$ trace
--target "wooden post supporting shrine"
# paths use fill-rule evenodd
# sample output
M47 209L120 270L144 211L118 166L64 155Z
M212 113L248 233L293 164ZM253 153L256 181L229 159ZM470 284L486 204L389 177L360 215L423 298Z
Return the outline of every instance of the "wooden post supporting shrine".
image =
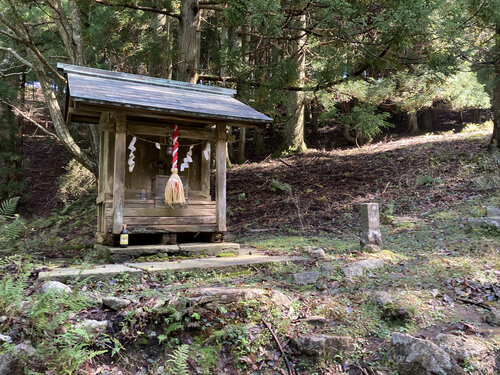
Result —
M227 140L226 127L225 123L217 123L217 133L216 156L216 223L218 232L226 232L226 144Z
M114 151L114 167L113 190L113 221L112 234L118 234L122 231L123 227L124 190L125 186L125 175L126 153L126 116L123 114L116 114L115 118L116 125Z

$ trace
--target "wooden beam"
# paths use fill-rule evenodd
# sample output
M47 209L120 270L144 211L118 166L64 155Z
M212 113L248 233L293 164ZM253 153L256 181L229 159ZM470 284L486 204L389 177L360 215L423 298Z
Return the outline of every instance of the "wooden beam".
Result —
M217 121L224 121L232 126L261 127L265 127L269 122L269 121L235 118L225 118L225 116L221 116L205 114L194 115L186 113L179 113L165 112L160 109L147 107L145 108L132 108L104 103L86 103L83 101L74 101L76 109L93 112L101 112L105 111L110 112L121 110L125 111L128 115L155 119L159 119L176 123L189 125L193 123L206 124L213 124Z
M217 231L222 232L226 232L226 142L227 136L225 123L218 123L217 126L216 159L216 213Z
M127 121L127 131L132 134L137 135L167 136L170 136L171 131L169 127L165 125L161 126L143 125L144 124L136 121ZM217 139L217 134L208 130L201 129L197 129L185 127L181 127L179 130L179 138L212 141ZM222 136L227 140L231 142L235 142L235 136L226 134Z
M116 129L115 135L114 154L114 167L113 190L113 219L112 234L119 234L123 228L123 219L125 180L126 148L126 118L124 114L120 113L115 115Z
M137 207L131 207L127 203L122 213L123 216L138 217L191 217L212 216L216 215L215 207L208 205L189 205L186 207L173 208L167 207L154 207L149 208ZM106 215L111 214L112 216L113 212L106 211Z

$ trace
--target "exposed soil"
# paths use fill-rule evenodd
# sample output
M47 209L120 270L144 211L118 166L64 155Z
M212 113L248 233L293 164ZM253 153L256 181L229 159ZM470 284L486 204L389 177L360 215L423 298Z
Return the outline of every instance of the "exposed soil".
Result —
M57 179L65 172L64 168L71 159L70 155L65 151L63 147L47 136L40 130L33 125L25 121L23 125L23 144L22 148L23 156L23 165L22 174L26 185L25 193L21 198L19 205L20 210L23 216L28 217L33 215L38 216L43 216L50 212L58 202L57 197L58 186Z
M230 227L237 232L262 228L277 230L289 229L312 233L320 231L333 232L338 228L339 221L345 221L341 215L352 210L356 211L359 204L367 201L388 202L402 196L409 198L395 209L397 214L426 212L430 207L444 206L453 201L486 192L495 188L471 189L472 182L468 176L460 176L461 167L469 156L488 148L488 139L484 138L471 142L470 135L459 134L431 135L423 137L400 137L379 142L363 148L328 151L311 150L303 154L234 167L228 171L228 203L230 211ZM445 184L446 189L432 189L433 180ZM417 179L428 177L428 183L417 186Z

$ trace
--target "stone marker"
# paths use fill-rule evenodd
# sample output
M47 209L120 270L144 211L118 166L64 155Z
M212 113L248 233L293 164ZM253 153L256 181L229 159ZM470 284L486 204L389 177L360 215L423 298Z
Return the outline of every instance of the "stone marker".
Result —
M361 236L360 240L361 244L361 248L367 245L374 245L381 246L382 242L382 238L380 230L379 211L378 203L362 203L361 206Z

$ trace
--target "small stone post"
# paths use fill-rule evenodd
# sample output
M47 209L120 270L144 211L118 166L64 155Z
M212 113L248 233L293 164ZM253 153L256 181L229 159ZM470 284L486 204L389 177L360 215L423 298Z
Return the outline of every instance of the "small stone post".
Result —
M360 239L361 247L364 247L368 245L372 245L381 246L382 242L382 238L380 230L379 212L379 208L378 203L362 203L361 206L361 237Z

